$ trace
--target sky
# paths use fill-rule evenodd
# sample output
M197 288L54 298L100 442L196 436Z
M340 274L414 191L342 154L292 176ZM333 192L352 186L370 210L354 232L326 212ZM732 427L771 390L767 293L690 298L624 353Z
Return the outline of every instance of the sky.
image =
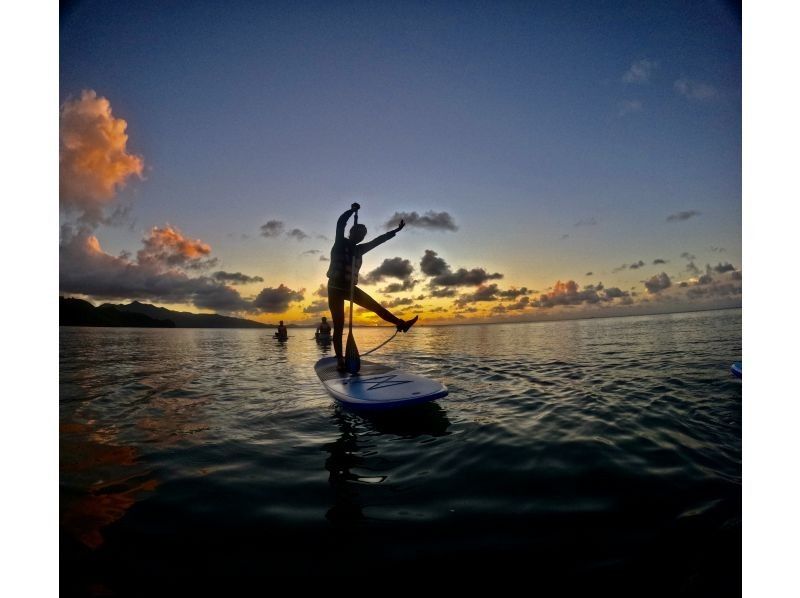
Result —
M312 323L327 313L324 284L336 218L356 200L370 239L405 217L407 228L363 258L361 287L403 318L419 313L421 323L511 321L663 312L741 306L741 22L737 11L724 2L460 2L456 3L102 2L69 2L60 15L60 293L101 303L137 300L188 311L225 313L270 322ZM373 315L359 312L358 323L378 323Z

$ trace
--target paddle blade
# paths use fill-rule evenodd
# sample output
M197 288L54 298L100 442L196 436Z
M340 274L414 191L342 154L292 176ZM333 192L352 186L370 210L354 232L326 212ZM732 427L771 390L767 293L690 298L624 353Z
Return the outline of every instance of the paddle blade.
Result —
M345 366L347 371L351 374L357 374L360 370L360 357L353 333L349 333L347 340L345 354Z

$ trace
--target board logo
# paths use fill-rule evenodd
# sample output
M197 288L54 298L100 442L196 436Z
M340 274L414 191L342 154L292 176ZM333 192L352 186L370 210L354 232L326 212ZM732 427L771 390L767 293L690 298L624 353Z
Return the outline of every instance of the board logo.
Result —
M388 374L390 375L372 377L366 378L357 376L347 379L342 380L343 385L362 384L370 384L372 385L367 387L367 390L374 390L409 383L412 381L408 380L395 380L397 374Z

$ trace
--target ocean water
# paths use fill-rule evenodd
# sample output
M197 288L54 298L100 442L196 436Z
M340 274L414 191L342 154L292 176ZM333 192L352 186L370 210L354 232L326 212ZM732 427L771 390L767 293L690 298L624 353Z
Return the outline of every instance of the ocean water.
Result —
M287 343L275 341L270 330L60 328L60 543L62 588L76 595L139 595L174 584L183 589L232 580L258 583L279 576L350 577L351 585L370 576L388 581L410 575L465 580L520 578L571 587L692 595L735 595L741 587L741 383L728 375L731 362L741 360L741 310L539 323L414 328L369 358L442 380L451 393L439 401L392 413L365 415L339 407L322 389L312 365L332 349L315 344L312 330L293 330ZM362 352L388 338L391 329L356 329Z

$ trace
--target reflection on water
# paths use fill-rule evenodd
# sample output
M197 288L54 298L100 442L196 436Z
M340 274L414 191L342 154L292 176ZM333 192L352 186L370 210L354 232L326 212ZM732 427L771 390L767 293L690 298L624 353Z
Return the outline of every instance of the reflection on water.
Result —
M331 454L324 464L330 474L329 482L333 491L333 504L326 514L328 520L334 522L352 522L364 518L358 484L377 484L385 482L391 476L380 471L378 461L370 458L374 454L370 438L378 435L412 439L422 436L438 437L446 434L449 423L444 409L434 402L400 409L394 413L357 414L341 406L336 407L332 416L341 432L341 437L323 447Z
M84 595L97 586L119 595L143 595L167 577L192 585L174 566L176 555L220 579L269 577L276 575L342 575L356 559L364 570L391 575L401 566L437 575L443 569L492 572L524 571L539 578L584 579L595 591L607 583L709 595L736 594L741 541L741 381L730 378L729 363L741 360L741 312L731 310L694 314L496 326L420 327L395 339L369 358L434 378L449 386L450 394L439 401L394 413L358 414L338 406L323 390L312 365L332 351L329 343L316 343L313 330L294 330L286 342L276 342L270 330L134 329L60 328L61 512L62 574L70 594ZM378 345L393 334L389 327L355 330L362 352Z

